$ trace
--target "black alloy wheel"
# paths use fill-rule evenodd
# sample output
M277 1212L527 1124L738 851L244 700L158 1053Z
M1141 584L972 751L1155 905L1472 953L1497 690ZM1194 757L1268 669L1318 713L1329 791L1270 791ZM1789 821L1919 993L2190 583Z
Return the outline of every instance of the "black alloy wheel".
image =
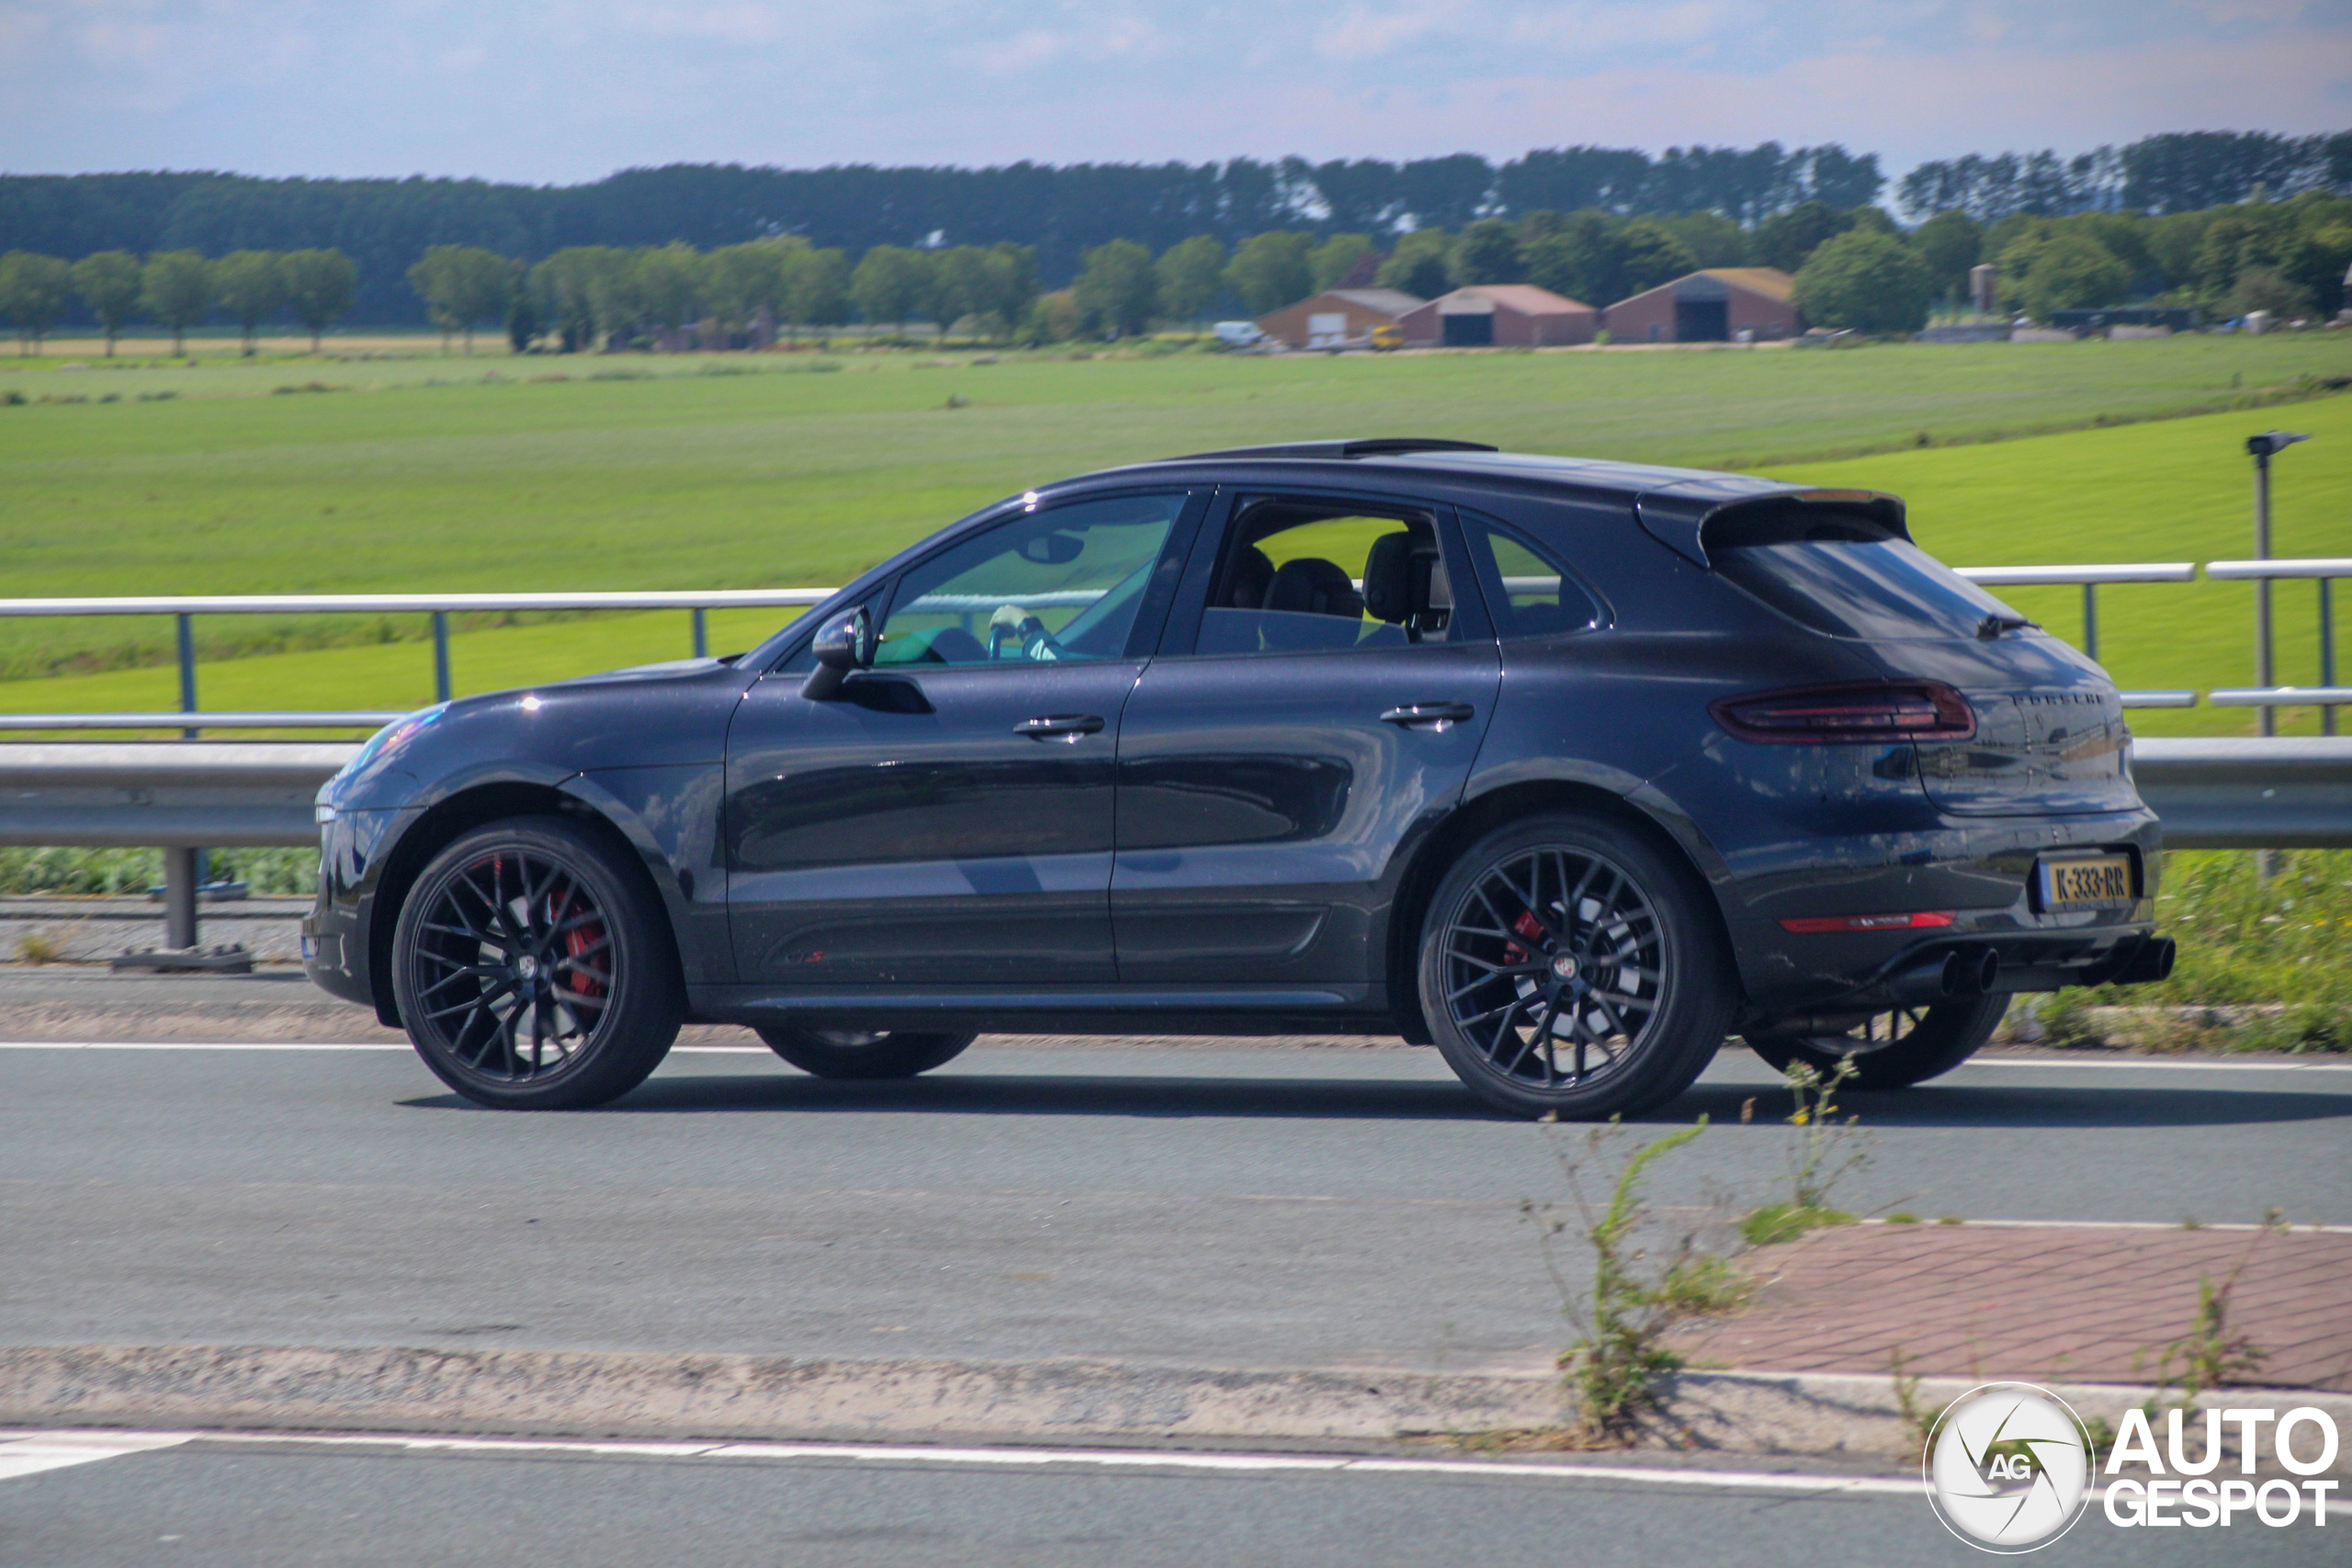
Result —
M1896 1009L1875 1014L1841 1034L1793 1035L1754 1030L1746 1038L1758 1055L1781 1072L1800 1062L1825 1075L1834 1072L1839 1060L1851 1057L1854 1071L1845 1081L1847 1087L1867 1090L1902 1089L1956 1068L1991 1038L2005 1014L2011 996L1998 991L1919 1008Z
M974 1033L866 1031L788 1024L759 1028L757 1032L776 1055L793 1066L821 1078L872 1080L911 1077L952 1060L977 1040Z
M1484 839L1462 857L1437 889L1423 936L1419 984L1423 1013L1442 1053L1465 1085L1491 1105L1519 1114L1596 1118L1644 1110L1679 1095L1697 1076L1726 1036L1737 990L1724 946L1693 878L1638 834L1606 818L1563 812L1512 823Z
M573 1109L604 1103L638 1086L659 1064L673 1041L683 1014L682 990L662 917L650 892L618 868L604 847L569 822L536 817L494 823L464 835L434 858L402 905L394 938L394 987L401 1019L423 1060L451 1088L477 1102L506 1109Z

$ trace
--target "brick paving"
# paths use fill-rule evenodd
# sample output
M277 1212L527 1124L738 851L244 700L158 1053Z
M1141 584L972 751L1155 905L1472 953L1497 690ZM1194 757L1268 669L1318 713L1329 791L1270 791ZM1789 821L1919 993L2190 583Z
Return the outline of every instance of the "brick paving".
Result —
M1694 1365L1773 1371L1886 1373L1897 1348L1913 1374L2142 1384L2153 1382L2163 1348L2189 1331L2197 1313L2200 1275L2219 1284L2237 1269L2227 1308L2227 1335L2245 1335L2265 1356L2257 1371L2234 1380L2245 1384L2352 1392L2352 1233L2110 1226L1872 1224L1827 1229L1748 1255L1747 1267L1766 1283L1745 1312L1682 1330L1675 1346Z

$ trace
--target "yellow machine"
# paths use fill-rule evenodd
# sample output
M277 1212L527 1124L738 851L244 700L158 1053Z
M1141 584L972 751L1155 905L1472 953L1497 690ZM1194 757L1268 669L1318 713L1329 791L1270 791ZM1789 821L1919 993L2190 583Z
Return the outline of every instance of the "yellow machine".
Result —
M1404 338L1401 328L1392 323L1374 327L1370 335L1370 344L1374 350L1383 352L1395 350L1403 347Z

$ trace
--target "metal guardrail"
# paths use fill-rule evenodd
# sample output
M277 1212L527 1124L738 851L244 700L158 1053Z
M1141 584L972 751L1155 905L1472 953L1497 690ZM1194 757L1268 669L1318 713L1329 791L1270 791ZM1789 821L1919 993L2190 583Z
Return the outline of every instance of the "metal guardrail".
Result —
M216 728L297 730L339 728L379 728L406 716L404 711L354 711L269 712L207 711L198 715L183 711L0 715L0 731L113 730L178 728L199 716L205 727Z
M194 948L196 939L194 846L316 845L313 795L359 749L352 743L166 741L18 743L0 748L0 845L163 846L166 849L167 920L174 948ZM2135 742L2133 766L2141 795L2163 819L2166 846L2188 849L2352 848L2352 738L2253 739L2145 739Z
M808 607L834 594L834 588L752 590L144 596L0 599L0 616L172 615L175 622L181 707L175 713L0 715L0 732L181 728L184 738L194 739L202 728L315 729L377 727L399 716L345 712L305 714L198 714L192 618L198 615L252 615L424 613L431 615L435 700L451 696L447 616L454 612L684 609L691 613L691 651L695 658L707 655L707 610L719 608ZM2095 592L2101 584L2193 581L2197 569L2191 561L1955 569L1960 575L1984 585L2081 585L2084 594L2084 650L2096 659L2099 634ZM2193 690L2125 692L2125 706L2177 708L2196 705ZM993 609L970 596L932 595L922 607L954 612ZM1077 602L1078 595L1047 595L1053 603Z
M21 742L0 748L0 845L111 847L180 846L242 847L316 844L318 832L313 815L316 791L360 749L355 742Z
M582 610L687 610L690 614L690 643L695 658L707 655L707 611L714 608L806 607L820 603L838 590L817 588L684 591L138 596L0 599L0 616L170 615L175 618L181 705L178 713L159 722L102 724L103 715L0 715L0 729L41 729L167 728L198 711L193 616L200 615L424 613L430 615L436 701L451 697L447 617L450 613ZM339 728L368 722L339 714L313 722L231 723L226 716L204 716L211 728ZM53 721L40 724L12 722L43 716ZM200 727L188 727L183 736L193 739ZM152 715L123 716L150 721Z
M2133 743L2133 769L2140 794L2162 819L2166 847L2190 849L2352 848L2352 737L2242 739L2146 739Z
M2352 577L2352 558L2304 558L2214 561L2207 565L2208 578L2217 581L2251 581L2256 582L2261 597L2257 606L2257 666L2260 686L2216 691L2212 698L2217 705L2261 707L2266 736L2274 726L2273 711L2279 706L2320 705L2323 734L2336 734L2335 705L2352 703L2352 696L2335 683L2335 620L2332 592L2334 581ZM2274 685L2269 592L2274 581L2315 580L2320 681L2315 688Z
M176 622L181 707L174 713L0 714L0 731L122 730L179 728L187 739L205 728L283 730L376 728L400 715L373 711L199 713L192 618L198 615L422 613L431 615L436 700L451 696L447 615L456 612L686 609L691 613L691 648L696 657L707 655L707 611L715 608L808 607L833 595L835 588L752 590L151 596L0 599L0 615L170 615ZM2258 637L2257 663L2265 682L2256 687L2218 689L2211 696L2215 705L2261 708L2267 733L2278 706L2319 706L2324 734L2335 733L2335 706L2352 705L2347 689L2335 684L2332 582L2352 575L2352 557L2215 561L2205 570L2212 581L2256 581L2267 591L2273 580L2315 580L2319 596L2319 682L2311 688L2270 684L2271 653L2267 635ZM1955 568L1957 574L1983 586L2077 585L2084 594L2081 647L2093 660L2098 656L2098 588L2109 584L2192 582L2199 570L2194 562L2120 563ZM2194 689L2126 690L2121 700L2128 708L2187 708L2200 700ZM920 606L952 613L991 609L974 595L931 595ZM1075 603L1089 595L1060 593L1040 596L1037 602ZM2259 621L2266 635L2269 625L2267 596Z

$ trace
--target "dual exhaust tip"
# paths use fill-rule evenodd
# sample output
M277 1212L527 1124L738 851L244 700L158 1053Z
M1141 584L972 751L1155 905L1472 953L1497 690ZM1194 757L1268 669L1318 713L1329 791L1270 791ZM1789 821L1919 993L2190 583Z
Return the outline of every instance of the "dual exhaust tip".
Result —
M1886 987L1891 998L1900 1005L1925 1005L1987 993L1996 988L2000 968L1999 954L1990 947L1951 947L1919 955L1892 974Z
M1999 954L1990 947L1953 946L1921 953L1894 972L1887 980L1886 992L1898 1006L1921 1006L1993 992L1997 987L2001 967ZM2170 937L2149 936L2109 975L2094 983L2135 984L2160 981L2170 975L2177 958L2177 946Z

